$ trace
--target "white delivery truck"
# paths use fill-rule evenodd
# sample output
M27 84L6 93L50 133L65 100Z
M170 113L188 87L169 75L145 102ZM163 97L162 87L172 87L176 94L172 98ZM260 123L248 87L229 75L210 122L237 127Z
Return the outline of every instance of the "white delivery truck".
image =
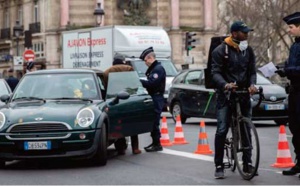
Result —
M103 70L103 71L112 66L113 59L115 55L121 55L125 56L126 60L138 73L141 78L146 78L145 73L148 67L145 65L144 61L140 60L139 57L143 50L151 46L154 48L157 60L161 62L165 69L167 75L166 90L164 96L167 99L169 85L177 73L177 70L171 59L171 46L169 37L166 31L162 27L148 26L113 26L108 26L66 31L62 33L62 68L93 68Z

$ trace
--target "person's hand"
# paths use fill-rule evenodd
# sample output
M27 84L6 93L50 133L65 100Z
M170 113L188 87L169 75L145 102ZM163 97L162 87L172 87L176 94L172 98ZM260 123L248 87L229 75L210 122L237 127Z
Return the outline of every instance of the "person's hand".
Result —
M254 85L251 85L248 89L248 90L250 94L251 95L255 94L258 90L257 89Z
M224 88L226 89L224 90L230 90L230 89L234 90L238 88L239 87L235 84L237 83L227 83Z
M276 73L281 77L285 77L286 76L285 71L284 69L279 69L281 70L276 70L275 73Z

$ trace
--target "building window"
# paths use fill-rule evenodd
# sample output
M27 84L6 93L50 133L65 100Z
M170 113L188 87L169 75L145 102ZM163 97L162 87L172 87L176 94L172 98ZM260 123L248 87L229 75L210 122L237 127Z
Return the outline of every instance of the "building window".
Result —
M4 28L9 28L10 27L9 14L9 10L7 7L4 11L3 21L4 25L3 24Z
M35 2L34 7L34 17L33 15L34 21L33 19L34 23L40 22L39 17L40 17L39 14L39 7L38 2Z
M18 6L17 19L18 20L20 25L23 25L23 6L19 5L21 6Z
M6 62L11 61L9 60L13 57L8 53L10 52L9 49L0 49L0 62Z
M44 44L41 42L37 43L33 43L33 49L35 52L35 57L38 58L44 58Z

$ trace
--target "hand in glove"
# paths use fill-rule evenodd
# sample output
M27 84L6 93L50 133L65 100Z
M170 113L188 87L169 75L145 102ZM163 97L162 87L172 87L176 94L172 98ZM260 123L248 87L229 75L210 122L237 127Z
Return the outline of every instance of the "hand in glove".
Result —
M284 69L279 69L281 70L276 70L275 73L276 73L281 77L285 77L286 75Z

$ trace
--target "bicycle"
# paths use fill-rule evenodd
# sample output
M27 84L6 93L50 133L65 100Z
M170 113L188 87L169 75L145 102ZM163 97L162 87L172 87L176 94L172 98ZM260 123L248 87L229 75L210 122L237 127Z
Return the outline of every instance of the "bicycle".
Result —
M257 174L258 166L259 168L260 151L258 134L254 125L250 119L243 116L241 112L240 100L240 96L244 94L249 94L248 90L238 90L234 91L230 90L227 93L227 99L230 103L230 107L232 110L232 116L229 128L232 130L229 130L226 138L224 147L225 153L224 153L227 158L227 162L224 162L224 168L230 169L234 172L237 168L239 172L243 179L247 180L251 180ZM259 87L259 91L255 94L259 94L259 99L255 107L259 106L263 98L264 99L262 87Z

